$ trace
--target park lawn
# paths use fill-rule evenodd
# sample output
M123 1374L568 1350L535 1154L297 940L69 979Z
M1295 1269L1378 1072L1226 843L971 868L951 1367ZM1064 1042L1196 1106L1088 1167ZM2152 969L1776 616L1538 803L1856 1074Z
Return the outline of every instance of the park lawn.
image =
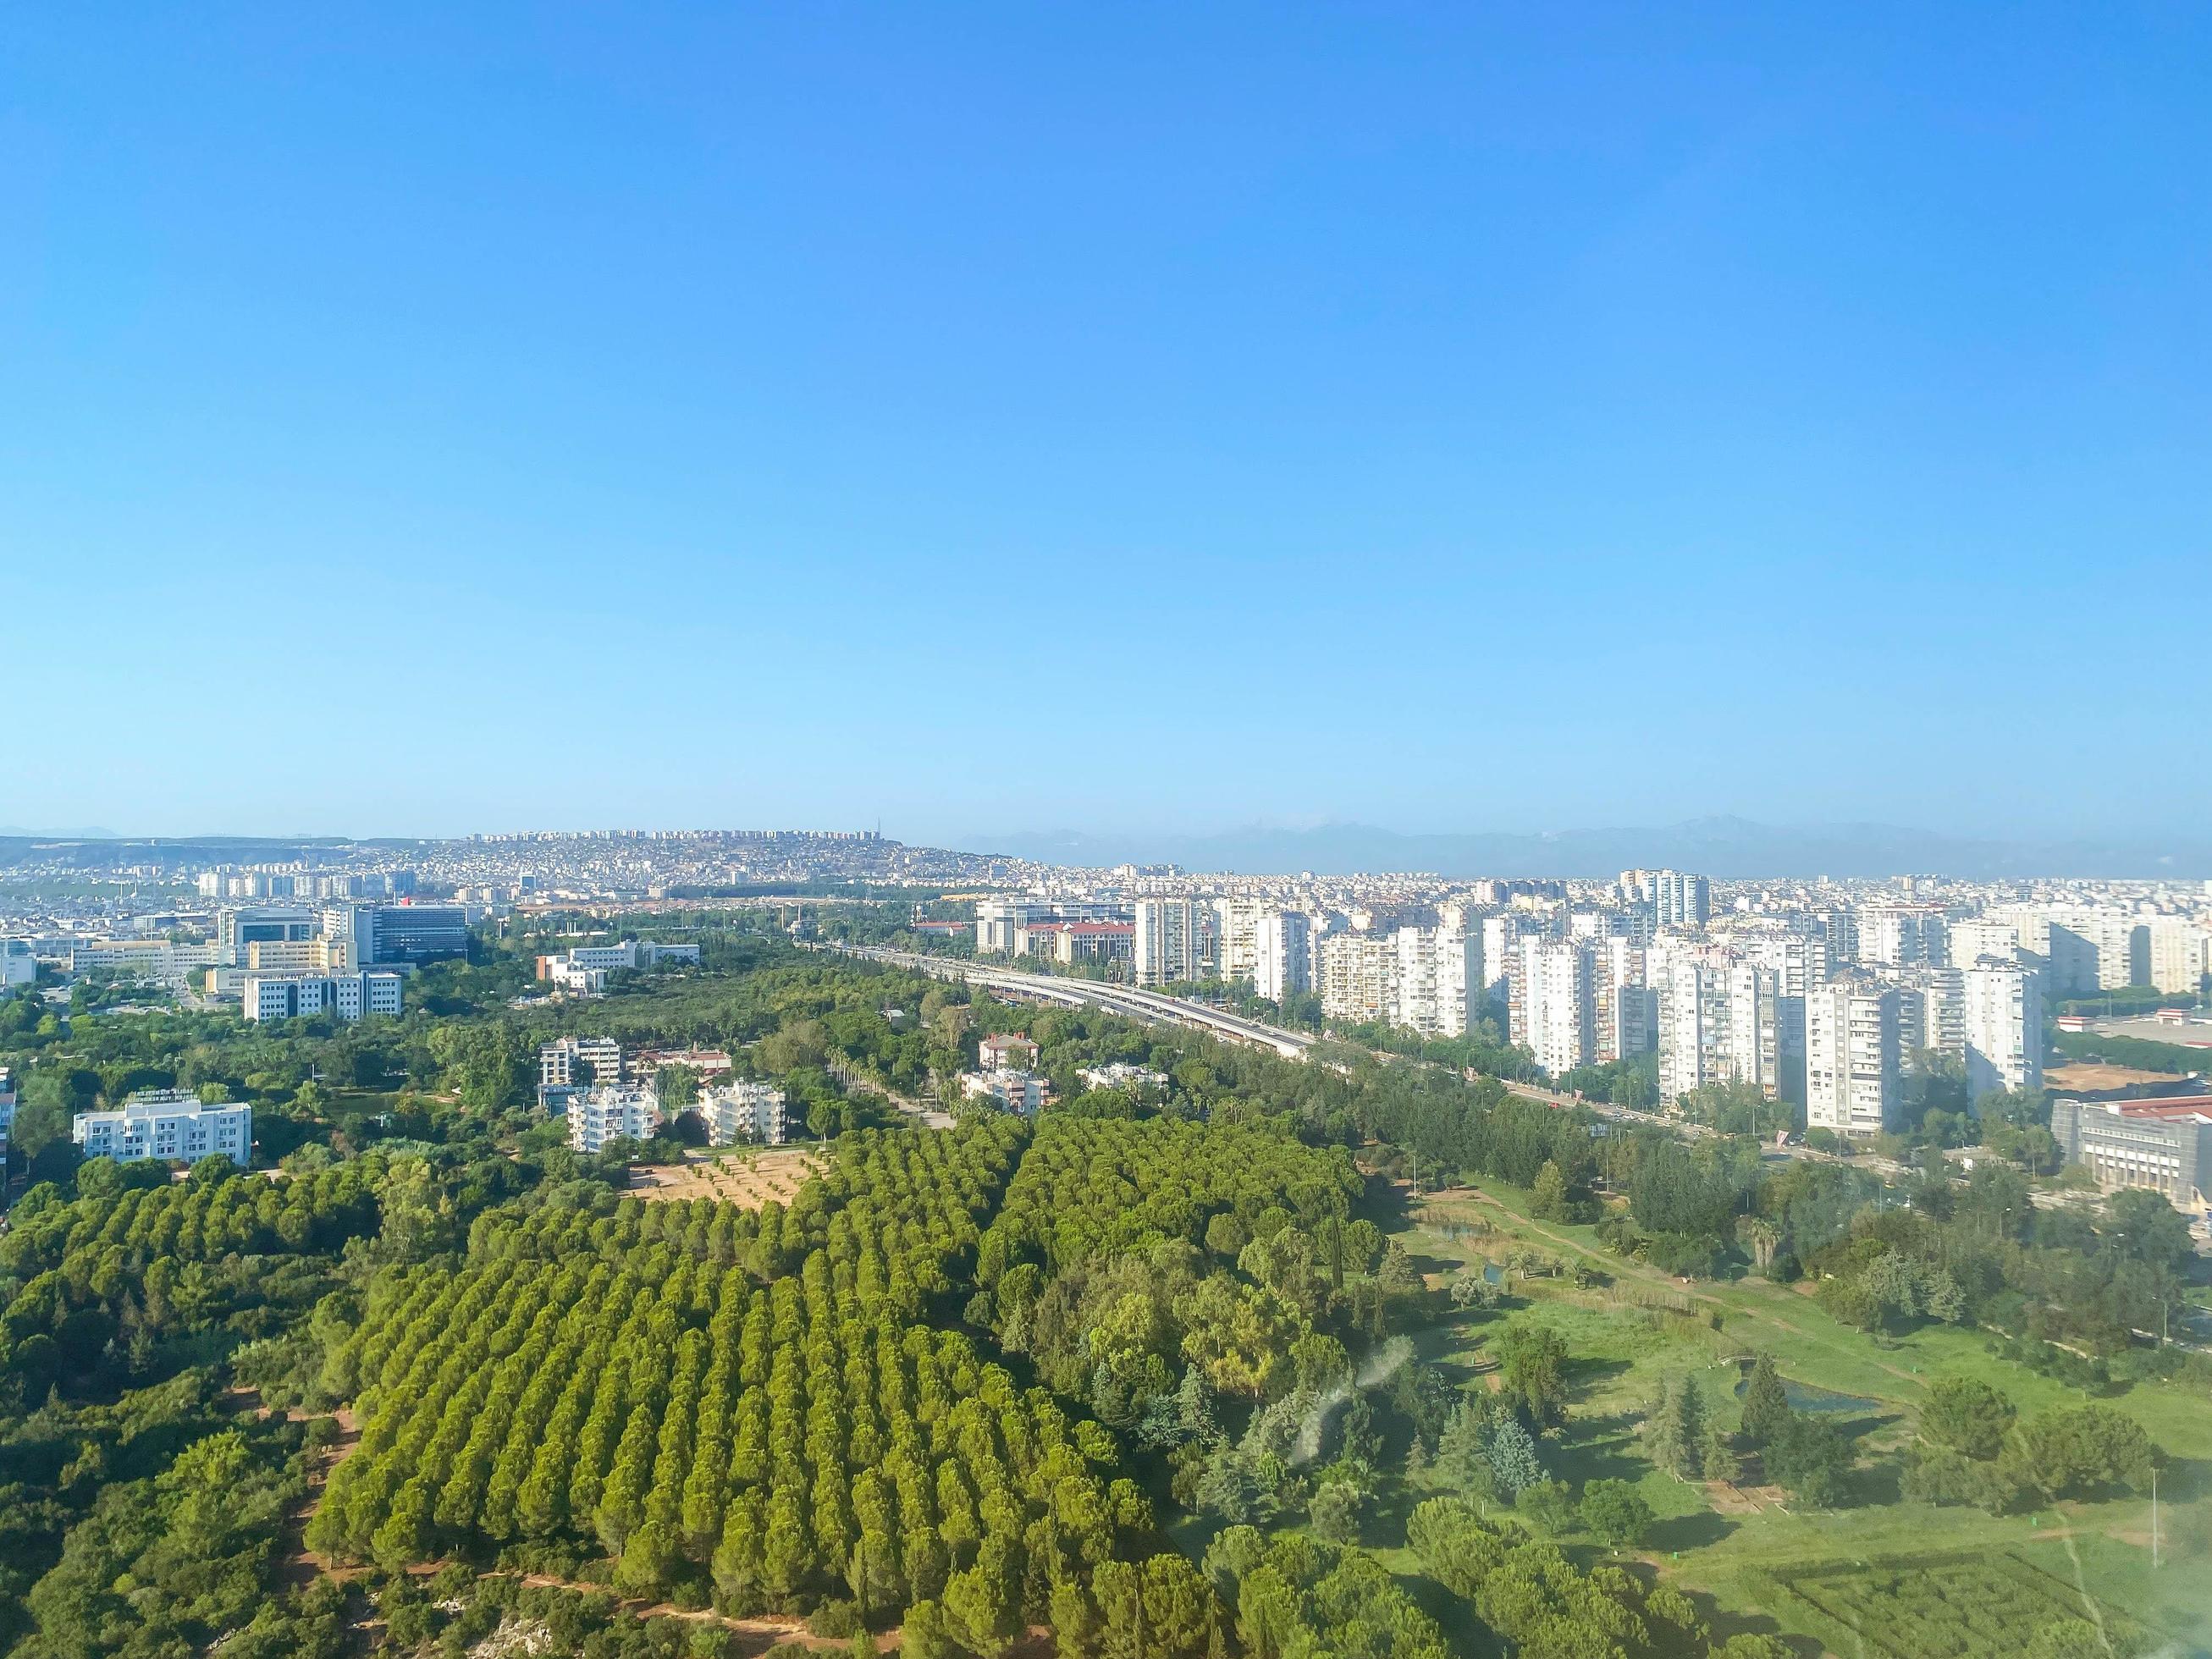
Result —
M2195 1647L2212 1640L2212 1402L2181 1385L2138 1383L2110 1401L2134 1415L2173 1461L2161 1480L2160 1531L2165 1565L2151 1570L2148 1499L2056 1505L2040 1514L1993 1517L1969 1509L1906 1504L1897 1496L1903 1448L1911 1437L1913 1408L1939 1375L1974 1375L2005 1390L2026 1415L2085 1401L2081 1393L1988 1352L1979 1333L1934 1325L1881 1342L1830 1318L1808 1295L1759 1279L1687 1285L1610 1254L1589 1227L1532 1220L1526 1192L1486 1182L1491 1234L1452 1237L1416 1219L1401 1241L1428 1271L1449 1273L1525 1248L1591 1261L1616 1279L1614 1291L1575 1291L1567 1279L1513 1280L1510 1289L1530 1302L1523 1315L1559 1329L1576 1358L1569 1371L1573 1417L1562 1437L1543 1447L1548 1470L1575 1483L1601 1477L1632 1479L1661 1518L1643 1555L1670 1583L1711 1598L1725 1627L1770 1610L1771 1589L1759 1576L1789 1564L1924 1556L1932 1550L2010 1551ZM1668 1373L1694 1372L1708 1403L1732 1407L1738 1357L1769 1351L1786 1379L1866 1400L1867 1408L1844 1416L1858 1437L1860 1504L1832 1512L1792 1512L1787 1503L1717 1514L1699 1487L1652 1468L1637 1449L1635 1426ZM1497 1315L1446 1323L1425 1347L1448 1366L1479 1344ZM1622 1298L1637 1293L1687 1297L1693 1310L1721 1313L1720 1330L1650 1312ZM1379 1552L1394 1569L1412 1570L1402 1549ZM1468 1215L1470 1202L1455 1199L1452 1215Z

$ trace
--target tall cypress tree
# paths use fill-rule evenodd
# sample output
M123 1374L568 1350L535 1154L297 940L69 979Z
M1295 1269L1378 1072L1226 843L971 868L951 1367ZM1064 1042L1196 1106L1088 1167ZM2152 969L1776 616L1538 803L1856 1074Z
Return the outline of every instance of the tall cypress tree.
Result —
M1656 1465L1686 1480L1698 1476L1702 1443L1702 1403L1693 1378L1668 1376L1663 1383L1661 1398L1644 1424L1643 1437L1645 1452Z
M1743 1399L1741 1423L1741 1434L1755 1445L1763 1445L1785 1429L1792 1414L1782 1382L1771 1356L1762 1352L1755 1359Z

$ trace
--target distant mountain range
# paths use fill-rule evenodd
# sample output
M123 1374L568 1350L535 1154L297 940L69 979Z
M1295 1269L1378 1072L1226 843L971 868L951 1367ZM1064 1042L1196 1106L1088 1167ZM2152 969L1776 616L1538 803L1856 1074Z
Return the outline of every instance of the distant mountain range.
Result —
M1090 835L1072 830L979 836L969 844L1018 857L1083 867L1169 861L1196 872L1340 874L1427 871L1449 877L1599 878L1635 867L1674 867L1736 880L1790 877L1870 878L1911 872L1982 880L2057 875L2093 878L2212 878L2212 838L2196 836L2166 842L2020 842L1953 838L1923 830L1872 823L1776 826L1717 816L1657 828L1589 830L1543 834L1404 834L1363 824L1334 824L1301 830L1255 827L1208 835Z
M98 840L118 839L116 832L98 827L67 829L39 830L12 826L0 826L0 838L13 838L46 840Z

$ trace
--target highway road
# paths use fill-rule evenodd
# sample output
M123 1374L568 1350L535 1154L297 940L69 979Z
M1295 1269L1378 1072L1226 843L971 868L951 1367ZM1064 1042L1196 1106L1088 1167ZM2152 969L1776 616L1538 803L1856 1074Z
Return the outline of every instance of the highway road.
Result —
M1248 1020L1191 1000L1127 986L1028 972L966 960L890 949L823 941L812 945L989 988L995 988L1075 1006L1089 1006L1142 1019L1171 1021L1275 1052L1287 1058L1304 1058L1319 1040L1312 1035ZM1718 1133L1709 1127L1589 1100L1522 1082L1507 1081L1504 1085L1514 1095L1559 1110L1583 1107L1601 1118L1644 1126L1662 1125L1693 1139L1711 1138ZM1765 1157L1848 1163L1896 1179L1910 1173L1901 1164L1865 1156L1849 1159L1799 1145L1777 1147L1769 1143L1763 1147ZM1412 1064L1427 1064L1376 1050L1377 1059Z
M1142 1019L1173 1021L1253 1046L1269 1048L1286 1058L1301 1059L1317 1040L1311 1035L1249 1021L1199 1003L1132 987L1015 970L956 958L825 941L815 946L988 988L998 988L1076 1006L1089 1006Z
M1197 1002L1130 987L1021 971L949 957L823 941L812 945L988 988L998 988L1075 1006L1091 1006L1139 1019L1170 1021L1302 1060L1320 1039L1312 1035L1243 1019ZM1691 1139L1710 1139L1719 1133L1710 1127L1596 1102L1526 1083L1506 1081L1504 1087L1515 1096L1559 1110L1583 1107L1601 1118L1638 1125L1667 1127ZM1895 1181L1913 1172L1893 1160L1866 1155L1847 1158L1798 1144L1778 1146L1765 1142L1763 1158L1847 1164ZM2083 1202L2081 1196L2039 1189L2031 1194L2031 1203L2039 1208L2061 1208ZM1431 1064L1375 1050L1377 1060L1412 1064ZM2199 1243L2200 1253L2212 1254L2212 1238Z

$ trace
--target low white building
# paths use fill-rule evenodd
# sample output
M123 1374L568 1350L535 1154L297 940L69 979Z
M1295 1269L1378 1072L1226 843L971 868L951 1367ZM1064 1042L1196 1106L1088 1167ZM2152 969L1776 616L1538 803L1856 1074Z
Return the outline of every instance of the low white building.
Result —
M1140 1093L1149 1091L1164 1091L1170 1085L1168 1074L1152 1067L1124 1062L1115 1062L1107 1065L1082 1068L1078 1073L1078 1078L1090 1088L1129 1091Z
M243 1014L249 1022L330 1013L349 1023L369 1015L398 1016L402 1011L402 977L394 971L371 969L355 974L334 975L300 975L246 976L241 988Z
M551 980L562 964L571 972L648 969L666 963L699 963L702 948L697 944L677 945L632 939L611 945L579 945L556 956L540 957L538 961L538 978Z
M33 984L36 979L37 963L30 941L21 939L0 939L0 996L17 988Z
M733 1080L713 1085L704 1092L696 1109L708 1128L712 1144L718 1146L749 1144L775 1146L783 1145L788 1137L785 1091L766 1083L752 1080Z
M987 1100L1001 1110L1031 1117L1037 1115L1051 1098L1050 1083L1043 1076L1021 1070L1003 1070L988 1073L963 1074L962 1080L963 1094L970 1099Z
M72 1138L88 1158L106 1157L123 1162L152 1158L191 1163L216 1153L227 1156L243 1168L251 1162L252 1110L246 1104L204 1105L191 1095L175 1090L152 1090L132 1093L120 1109L75 1115Z
M649 1085L597 1085L570 1100L567 1114L571 1148L584 1154L596 1154L611 1141L624 1138L641 1140L651 1138L661 1127L662 1116L656 1091Z
M131 975L171 987L183 987L216 958L216 947L210 944L179 944L162 939L104 939L70 941L66 961L67 971L73 976L95 971Z
M571 994L580 996L598 996L605 994L608 974L607 968L580 963L571 958L548 958L540 969L540 980Z

